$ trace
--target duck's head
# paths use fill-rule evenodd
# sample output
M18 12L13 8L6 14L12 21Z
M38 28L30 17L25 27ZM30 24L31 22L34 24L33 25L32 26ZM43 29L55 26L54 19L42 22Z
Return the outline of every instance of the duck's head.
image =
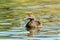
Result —
M27 14L26 17L27 20L34 20L35 19L34 15L30 14Z

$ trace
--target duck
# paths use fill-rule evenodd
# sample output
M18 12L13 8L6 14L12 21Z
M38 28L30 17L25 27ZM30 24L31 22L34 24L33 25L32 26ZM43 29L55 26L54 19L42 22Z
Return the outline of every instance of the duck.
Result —
M30 31L30 33L36 31L34 32L39 31L40 31L40 30L42 27L42 25L40 21L36 20L35 16L30 14L27 14L27 20L29 20L26 25L27 26L25 26L27 31Z

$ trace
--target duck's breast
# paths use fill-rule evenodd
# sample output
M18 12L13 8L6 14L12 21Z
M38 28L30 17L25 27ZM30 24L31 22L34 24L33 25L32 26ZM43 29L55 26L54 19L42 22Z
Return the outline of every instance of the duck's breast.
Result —
M29 23L30 27L40 27L40 22L38 21L32 21Z

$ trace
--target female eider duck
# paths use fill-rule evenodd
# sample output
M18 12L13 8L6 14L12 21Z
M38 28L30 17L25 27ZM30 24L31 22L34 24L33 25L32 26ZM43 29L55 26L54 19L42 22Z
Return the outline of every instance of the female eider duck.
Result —
M40 31L41 28L42 26L41 23L35 19L35 17L32 15L31 14L27 14L27 20L29 20L29 22L26 24L26 30L31 32L30 33L34 34L33 33L39 32L38 31ZM34 32L32 33L32 32Z

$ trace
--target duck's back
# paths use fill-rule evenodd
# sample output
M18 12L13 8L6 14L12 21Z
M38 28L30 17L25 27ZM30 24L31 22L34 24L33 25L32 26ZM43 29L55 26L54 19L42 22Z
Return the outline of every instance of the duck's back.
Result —
M30 27L38 27L39 24L40 26L40 22L38 21L33 21L35 20L32 21L29 23Z

